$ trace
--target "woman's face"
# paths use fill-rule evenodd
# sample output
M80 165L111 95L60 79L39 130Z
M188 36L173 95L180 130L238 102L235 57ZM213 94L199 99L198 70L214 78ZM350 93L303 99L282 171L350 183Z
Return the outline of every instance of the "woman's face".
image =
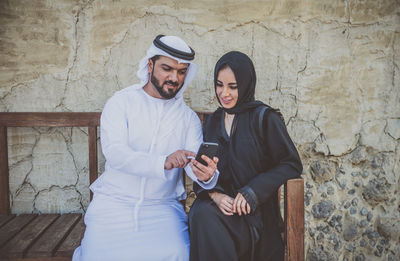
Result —
M216 93L219 100L222 106L227 109L233 108L236 104L238 100L238 87L235 76L233 72L230 67L224 67L226 68L220 70L218 73L216 84Z

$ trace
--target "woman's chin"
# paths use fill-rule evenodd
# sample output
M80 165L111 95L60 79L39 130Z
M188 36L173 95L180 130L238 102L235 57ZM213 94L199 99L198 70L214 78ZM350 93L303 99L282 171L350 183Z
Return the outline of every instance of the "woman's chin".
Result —
M223 108L228 109L230 109L234 107L236 105L234 104L226 104L222 103Z

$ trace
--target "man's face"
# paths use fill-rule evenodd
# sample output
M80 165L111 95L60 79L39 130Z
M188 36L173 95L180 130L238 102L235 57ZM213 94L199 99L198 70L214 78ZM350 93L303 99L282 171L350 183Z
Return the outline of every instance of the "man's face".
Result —
M154 62L150 58L149 62L148 71L150 74L150 80L153 85L160 95L159 99L160 98L165 99L170 99L176 96L176 95L183 86L189 64L185 63L180 64L175 60L171 58L164 56L159 56L161 57Z

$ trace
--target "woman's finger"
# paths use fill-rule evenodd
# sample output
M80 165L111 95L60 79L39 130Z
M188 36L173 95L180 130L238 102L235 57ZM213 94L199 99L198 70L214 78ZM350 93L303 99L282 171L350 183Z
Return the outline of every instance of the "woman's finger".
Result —
M223 206L221 201L217 201L220 203L216 203L217 205L217 206L224 215L229 215L229 212L225 210L224 206Z
M214 173L214 172L211 168L207 167L196 161L195 165L199 170L198 175L202 175L200 176L205 180L209 180L207 179L211 178Z
M234 215L232 213L228 212L223 209L220 209L223 214L229 216Z
M227 200L226 199L225 204L226 206L232 210L233 206L232 203Z
M239 215L240 217L242 213L241 205L241 201L239 200L238 200L236 206L237 211Z
M232 210L228 207L224 206L224 210L228 213L233 214Z
M223 207L226 214L227 215L233 215L233 213L232 213L230 208L228 207L224 207L226 206Z
M202 172L201 171L194 163L195 162L191 162L190 165L192 169L192 170L197 178L199 179L199 176L202 176Z
M247 213L250 214L251 210L250 206L247 202L246 207L247 205Z
M247 214L246 207L247 202L244 200L242 200L241 203L241 208L244 215L246 215Z
M227 195L226 199L229 204L233 205L234 201L234 199L228 196Z
M195 166L197 166L201 171L206 172L207 168L206 166L205 166L199 162L195 160L194 161Z
M232 204L233 206L233 213L237 213L236 204L237 206L238 197L236 197L233 202Z
M223 202L223 205L226 210L229 210L229 212L232 212L232 205L227 202Z
M209 167L211 166L215 166L215 162L205 155L201 155L201 158L206 162Z
M238 193L235 198L234 201L233 206L234 204L235 212L241 215L241 201L244 199L240 193Z
M219 163L219 158L215 157L213 157L213 160L216 165L217 165L218 161Z

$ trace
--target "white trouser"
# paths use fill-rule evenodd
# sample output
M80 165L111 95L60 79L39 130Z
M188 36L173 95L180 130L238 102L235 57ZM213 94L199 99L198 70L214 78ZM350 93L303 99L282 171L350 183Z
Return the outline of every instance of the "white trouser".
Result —
M148 261L159 261L163 260L174 261L185 261L189 260L189 251L190 247L187 222L187 217L182 205L177 200L161 201L149 201L145 199L138 209L136 224L134 210L137 202L129 202L96 193L85 215L86 230L80 247L75 250L73 257L73 261L103 260L118 261L130 260Z

